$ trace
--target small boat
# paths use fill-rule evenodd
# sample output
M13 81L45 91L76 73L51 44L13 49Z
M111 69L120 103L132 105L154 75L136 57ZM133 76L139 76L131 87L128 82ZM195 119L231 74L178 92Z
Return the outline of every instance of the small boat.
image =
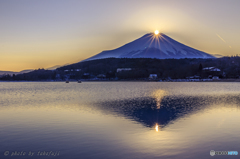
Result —
M78 80L78 83L81 83L81 80Z
M66 79L66 83L69 83L68 79L67 81Z

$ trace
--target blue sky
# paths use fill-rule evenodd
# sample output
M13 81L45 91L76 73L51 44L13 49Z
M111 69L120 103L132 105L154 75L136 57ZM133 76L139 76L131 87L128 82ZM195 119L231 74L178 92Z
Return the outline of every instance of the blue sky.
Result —
M211 54L219 54L228 56L235 55L240 53L239 37L240 37L240 1L236 0L203 0L199 1L189 0L177 0L173 1L169 0L122 0L120 1L110 0L12 0L0 0L0 19L1 23L0 28L0 70L17 71L28 69L46 68L56 65L62 65L68 63L74 63L83 60L104 50L110 50L123 45L157 29L174 39L189 46Z

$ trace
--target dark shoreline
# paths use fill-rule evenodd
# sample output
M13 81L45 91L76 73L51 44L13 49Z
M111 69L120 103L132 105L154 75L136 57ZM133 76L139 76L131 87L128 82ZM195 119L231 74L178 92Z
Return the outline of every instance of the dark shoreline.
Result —
M204 80L196 80L180 79L175 79L171 80L166 80L162 81L158 80L81 80L81 82L240 82L240 79L224 79L214 80L210 79ZM64 83L67 81L57 81L51 80L48 80L44 81L0 81L1 82L59 82ZM69 80L69 83L78 82L78 80Z

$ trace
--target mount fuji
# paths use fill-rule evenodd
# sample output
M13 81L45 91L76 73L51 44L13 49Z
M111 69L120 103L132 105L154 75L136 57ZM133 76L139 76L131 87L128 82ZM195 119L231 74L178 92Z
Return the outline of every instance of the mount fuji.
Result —
M114 57L115 58L152 58L163 59L172 58L176 59L185 58L215 58L214 56L182 44L162 33L157 34L157 35L153 33L149 33L139 38L116 49L112 50L103 51L100 53L85 60L84 61Z

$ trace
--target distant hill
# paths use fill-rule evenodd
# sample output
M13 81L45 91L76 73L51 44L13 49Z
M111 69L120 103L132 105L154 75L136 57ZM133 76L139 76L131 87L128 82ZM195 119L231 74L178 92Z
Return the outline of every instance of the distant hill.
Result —
M51 70L39 69L26 73L20 74L13 76L5 75L7 76L0 76L0 80L5 81L30 81L63 80L94 79L100 78L113 79L128 79L132 80L139 79L147 79L152 74L157 74L158 79L187 79L191 77L195 77L206 78L215 76L219 76L219 78L238 78L239 80L240 74L239 72L240 68L240 57L237 56L233 57L211 58L192 58L170 59L136 58L109 58L93 60L86 61L73 64L61 67L55 70ZM216 68L213 70L208 68Z
M7 71L0 71L0 75L7 75L7 74L11 75L16 74L14 75L26 73L33 71L34 70L30 69L28 70L23 70L19 72Z
M0 71L0 76L4 75L8 75L8 74L12 76L14 73L15 75L27 73L34 71L33 69L29 69L27 70L23 70L19 72L9 71ZM66 64L64 65L56 65L45 69L48 70L54 70L60 67L62 67L70 64Z
M217 58L221 58L224 57L223 55L219 54L213 54L213 56Z
M54 70L60 67L67 66L65 65L70 65L69 63L62 65L56 65L45 69L48 70Z
M154 33L150 33L145 35L140 38L133 41L118 48L117 49L104 51L96 55L85 60L83 61L95 60L93 59L113 58L111 57L118 58L150 58L165 59L172 58L176 59L185 58L215 58L214 56L182 44L162 33L155 35Z
M200 75L200 64L202 64L202 67L211 67L213 66L222 70L226 69L226 72L230 72L229 68L225 68L223 67L233 59L240 62L240 58L220 58L222 59L214 58L192 58L170 59L136 58L106 58L104 59L100 59L85 61L70 65L59 68L55 71L63 72L70 75L76 73L81 77L86 73L91 75L96 76L100 74L105 74L106 76L110 73L116 74L117 77L122 78L136 79L139 78L148 78L150 74L156 74L162 78L166 78L170 77L175 79L179 78L183 79L189 76ZM124 71L118 72L117 70L122 68L130 68L130 71ZM76 72L77 68L81 72ZM235 62L233 66L239 62Z

